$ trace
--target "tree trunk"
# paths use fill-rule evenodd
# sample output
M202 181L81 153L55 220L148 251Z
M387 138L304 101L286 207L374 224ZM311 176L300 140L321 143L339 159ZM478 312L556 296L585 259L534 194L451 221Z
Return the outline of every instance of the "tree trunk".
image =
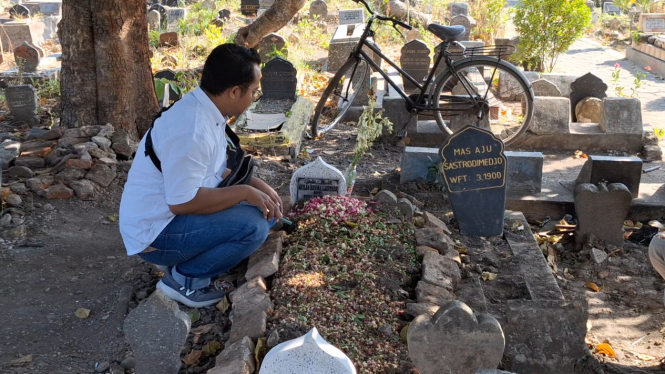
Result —
M123 129L134 138L139 139L150 126L153 116L159 109L152 78L145 0L63 0L63 19L60 24L59 33L63 51L61 90L62 109L61 124L65 127L78 127L89 125L111 123L114 127Z
M235 44L243 45L254 49L259 43L263 37L271 33L279 30L285 26L305 4L306 0L276 0L274 4L260 17L257 18L254 22L247 26L240 28L237 33L235 40Z

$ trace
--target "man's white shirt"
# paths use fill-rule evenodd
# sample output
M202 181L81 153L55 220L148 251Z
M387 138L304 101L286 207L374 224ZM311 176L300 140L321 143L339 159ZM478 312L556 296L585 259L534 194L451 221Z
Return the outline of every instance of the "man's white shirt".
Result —
M120 230L128 255L133 255L141 252L151 244L175 216L170 211L168 205L177 205L191 201L201 187L213 188L218 186L226 169L226 151L227 143L225 133L226 120L201 88L197 88L178 101L155 122L151 135L154 150L161 163L162 173L155 167L150 158L145 155L145 135L140 143L126 182L120 206Z

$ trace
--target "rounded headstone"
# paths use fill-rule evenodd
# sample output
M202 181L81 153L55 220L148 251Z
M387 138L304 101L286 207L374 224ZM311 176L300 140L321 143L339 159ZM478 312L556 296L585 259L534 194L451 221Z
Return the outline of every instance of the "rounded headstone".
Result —
M600 123L601 114L603 109L603 100L593 97L587 97L582 100L576 105L575 112L576 117L578 122L583 123Z
M26 6L21 4L17 4L10 8L9 13L10 17L13 18L29 18L31 14L30 15L30 10Z
M14 56L17 64L19 68L19 70L27 72L32 72L36 71L38 64L39 66L40 56L39 51L29 43L26 41L14 50Z

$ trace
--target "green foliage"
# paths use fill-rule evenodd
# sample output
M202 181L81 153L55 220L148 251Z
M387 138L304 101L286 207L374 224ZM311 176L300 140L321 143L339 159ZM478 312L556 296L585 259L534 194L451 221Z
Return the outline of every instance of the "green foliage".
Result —
M635 0L613 0L613 4L618 7L625 13L627 13L631 7L635 2Z
M61 90L60 83L60 79L56 79L52 80L48 79L40 80L35 81L33 78L32 85L37 89L39 98L54 99L60 97Z
M574 41L581 37L591 24L591 11L586 5L584 0L522 0L515 8L514 23L521 36L518 51L515 57L519 59L527 70L546 71L551 71L556 63L558 56L568 50Z
M473 31L475 35L489 45L494 45L494 39L500 35L505 27L509 14L505 7L507 0L470 0L469 7L470 16L476 20L477 24Z
M160 34L158 30L150 30L149 33L149 43L151 47L155 48L159 48L160 46Z
M354 150L354 157L351 166L355 167L358 163L360 159L367 151L370 147L373 141L379 137L385 129L386 130L392 133L393 123L387 118L383 117L381 111L375 110L376 98L370 94L368 105L364 107L364 109L358 121L358 133Z
M190 35L199 36L204 34L210 23L216 16L217 12L202 7L201 4L193 4L186 17L180 20L178 24L178 33L182 35Z
M277 57L284 58L282 59L287 59L286 50L287 50L287 46L285 44L285 47L279 50L275 47L277 46L273 44L272 47L272 51L267 54L266 53L266 58L263 62L264 64L273 59Z
M662 7L663 1L661 0L634 0L634 3L645 13L653 13L658 12L661 7Z
M159 79L155 78L154 81L156 94L159 102L161 103L163 101L166 88L168 85L175 93L180 93L180 88L175 82L167 80L169 79L163 78ZM171 102L174 98L170 98Z

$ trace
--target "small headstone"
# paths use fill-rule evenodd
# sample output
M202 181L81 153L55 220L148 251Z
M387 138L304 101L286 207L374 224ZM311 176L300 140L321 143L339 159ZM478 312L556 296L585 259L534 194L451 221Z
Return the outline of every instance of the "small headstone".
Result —
M290 184L290 193L292 202L297 202L310 199L314 197L320 197L326 195L335 195L344 196L346 193L346 182L343 174L339 170L328 164L319 157L316 160L300 168L293 173Z
M440 151L442 158L441 168L455 217L458 222L462 235L471 236L493 236L502 234L506 199L506 180L507 160L504 154L504 146L500 139L489 131L471 126L467 126L459 132L453 134Z
M400 61L402 69L422 85L425 79L428 75L431 61L430 54L430 49L427 44L420 40L414 40L407 43L402 47ZM416 85L404 77L403 82L405 92L410 93L417 89Z
M356 374L356 370L351 360L339 349L325 341L318 332L316 328L312 328L307 334L298 338L282 343L271 349L265 357L259 371L263 374L293 374L296 367L299 372L306 373L354 374Z
M166 21L167 15L167 8L160 4L154 4L149 8L149 12L155 10L153 11L157 11L160 15L160 19L163 23L165 19Z
M578 123L600 123L600 120L603 107L603 100L593 97L587 97L582 100L576 105L575 110L575 115Z
M213 25L221 29L222 28L224 27L225 22L223 19L216 17L218 18L215 18L208 24Z
M220 10L218 14L219 14L219 18L223 19L225 20L230 19L231 13L232 12L228 9L223 9L221 10Z
M170 7L178 7L179 5L179 1L177 0L163 0L162 3L164 5Z
M169 67L174 68L176 68L178 64L179 61L178 60L175 56L171 55L165 55L162 59L162 64Z
M168 8L166 17L167 23L166 27L167 31L174 31L178 30L180 26L181 20L185 19L187 13L187 9L183 8Z
M665 32L665 13L658 13L656 14L641 14L639 20L640 30L645 33L660 33Z
M148 23L150 27L150 30L161 31L161 17L160 13L156 10L152 10L148 13L147 20L148 18Z
M406 32L405 34L407 43L417 39L421 40L424 38L423 37L422 33L415 28L413 28L413 29Z
M501 361L505 346L504 335L500 324L495 318L488 314L474 315L473 311L465 304L459 301L450 301L440 307L434 315L422 314L409 324L407 336L409 354L419 373L428 374L452 373L459 374L474 374L480 369L497 367Z
M609 156L589 155L587 160L580 171L575 183L578 184L590 183L594 185L603 182L610 184L616 183L620 183L626 186L631 192L633 198L637 198L639 194L639 189L641 181L643 162L639 157L629 157Z
M10 8L9 13L10 17L13 18L29 18L31 15L29 8L24 5L20 4L17 4Z
M451 18L460 15L468 16L469 14L468 4L466 3L451 3L450 6Z
M549 96L556 97L560 97L562 96L561 92L557 86L553 83L546 79L538 79L532 83L532 86L535 96L543 96L547 97Z
M124 333L132 348L136 361L135 371L139 373L152 374L177 374L181 365L180 355L181 347L186 341L191 325L189 315L179 310L178 304L167 297L158 289L144 302L130 312L124 323Z
M309 14L309 18L321 21L327 21L328 9L327 3L323 0L314 0L310 5Z
M14 55L16 63L20 71L28 72L32 72L36 71L40 61L39 51L34 47L27 42L25 42L15 49L14 50Z
M589 182L577 186L574 191L574 199L575 209L578 219L578 226L575 239L579 243L585 243L591 233L604 243L623 247L624 242L623 229L623 223L630 211L632 198L630 190L624 185L620 183L609 184L601 183L597 187Z
M532 122L529 129L533 133L541 135L545 134L566 133L570 133L570 120L571 116L569 99L564 97L537 97L534 98L534 109Z
M466 30L464 34L460 36L458 40L463 41L469 41L472 28L476 25L476 21L471 17L462 15L459 15L451 18L450 25L452 26L459 25L464 26Z
M160 45L164 47L178 46L179 44L179 36L177 32L173 31L174 32L167 32L160 34Z
M286 47L286 43L285 39L281 36L275 33L272 33L267 35L263 38L259 44L259 50L261 57L263 63L267 63L271 59L277 57L288 58L288 51Z
M46 53L44 49L37 45L31 42L27 41L26 41L29 45L37 50L39 55L40 59L45 57Z
M244 15L251 15L256 14L259 8L260 4L259 0L241 0L241 13Z
M339 25L354 24L363 24L365 21L365 9L350 9L348 10L339 10Z
M210 0L203 0L205 1L201 2L201 8L209 10L216 10L216 5L214 1Z
M31 85L19 85L17 86L10 86L5 91L6 100L9 108L16 121L23 121L31 125L36 125L40 123L40 119L37 115L38 101L36 89Z
M297 77L297 72L292 63L284 59L278 57L269 61L262 70L261 85L263 93L263 97L269 99L296 99Z
M571 107L571 114L573 114L573 122L577 122L577 119L574 114L577 104L582 100L588 97L595 97L601 99L607 97L606 90L607 92L607 85L598 77L591 73L588 73L571 83L570 103Z
M603 5L603 12L604 14L613 15L620 15L621 13L621 9L610 1L611 2L605 2Z
M156 72L153 77L157 79L166 78L168 81L177 82L176 78L176 74L173 70L169 69L165 69L167 70L163 70ZM180 99L181 95L174 90L169 86L169 100L176 101Z
M636 98L616 97L608 97L603 99L602 109L599 126L601 131L610 134L634 134L639 135L643 134L644 129L642 119L642 109L640 100Z

